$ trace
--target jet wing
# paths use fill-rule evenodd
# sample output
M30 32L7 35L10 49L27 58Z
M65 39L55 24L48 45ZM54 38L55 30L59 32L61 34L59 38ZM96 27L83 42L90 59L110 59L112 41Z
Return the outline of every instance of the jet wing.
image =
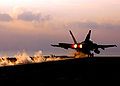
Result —
M98 45L98 48L100 48L104 50L105 48L114 47L118 47L115 45Z
M60 47L66 49L71 48L71 45L73 44L64 43L60 43L57 45L52 45L50 46L56 47Z

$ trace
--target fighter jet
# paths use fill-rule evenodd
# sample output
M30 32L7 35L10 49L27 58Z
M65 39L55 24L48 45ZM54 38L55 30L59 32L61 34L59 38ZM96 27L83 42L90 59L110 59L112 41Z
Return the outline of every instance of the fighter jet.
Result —
M89 30L89 31L84 41L83 41L79 43L77 42L71 30L69 30L71 36L74 42L74 43L69 44L71 43L60 43L57 45L52 45L50 46L56 47L60 47L66 49L70 49L68 48L76 50L77 52L81 52L85 54L89 57L93 57L94 55L94 53L99 54L100 54L100 52L99 48L103 49L104 50L106 49L104 48L114 47L118 47L115 45L101 45L97 44L90 40L91 32L91 30ZM94 51L93 52L93 53L90 52Z

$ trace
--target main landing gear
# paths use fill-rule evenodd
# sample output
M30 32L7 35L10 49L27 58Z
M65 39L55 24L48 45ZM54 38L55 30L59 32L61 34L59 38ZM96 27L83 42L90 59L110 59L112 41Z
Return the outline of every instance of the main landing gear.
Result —
M94 55L95 54L92 53L88 54L88 57L94 57Z

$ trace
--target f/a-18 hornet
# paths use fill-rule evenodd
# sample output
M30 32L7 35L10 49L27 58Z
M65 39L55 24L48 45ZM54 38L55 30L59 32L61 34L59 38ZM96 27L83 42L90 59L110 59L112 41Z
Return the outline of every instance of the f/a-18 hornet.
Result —
M94 42L90 40L91 31L90 29L84 41L80 43L77 42L71 30L69 30L70 34L71 35L74 42L73 44L65 43L60 43L57 45L52 45L50 46L56 47L60 47L66 49L70 49L68 48L76 50L77 52L81 52L88 55L88 57L93 57L94 55L95 54L90 52L93 51L97 54L101 54L100 53L99 47L100 48L104 50L106 49L104 48L114 47L118 47L115 45L99 45L95 43L92 43Z

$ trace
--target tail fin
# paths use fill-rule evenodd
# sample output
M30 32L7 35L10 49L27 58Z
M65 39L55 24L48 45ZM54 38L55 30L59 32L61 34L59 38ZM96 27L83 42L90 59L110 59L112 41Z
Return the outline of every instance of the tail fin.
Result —
M89 41L90 39L91 31L90 29L85 39L85 41Z
M69 31L75 44L77 44L77 42L74 36L71 31L70 29Z

